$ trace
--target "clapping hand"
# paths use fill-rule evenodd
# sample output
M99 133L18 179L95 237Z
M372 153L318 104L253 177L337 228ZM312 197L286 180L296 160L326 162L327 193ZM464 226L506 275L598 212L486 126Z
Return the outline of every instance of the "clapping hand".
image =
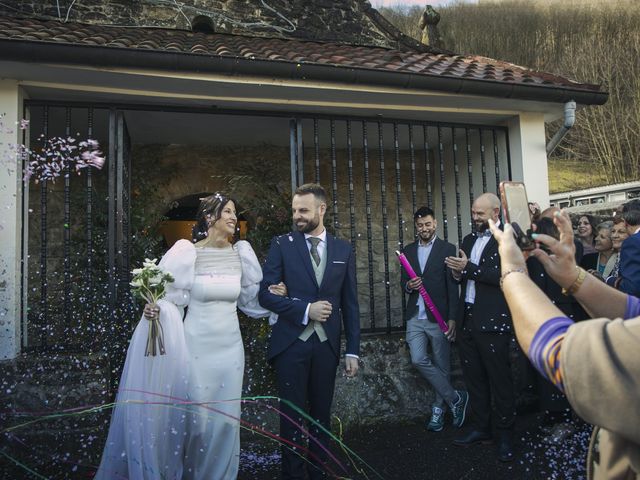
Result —
M468 259L465 253L462 249L459 249L459 257L451 256L447 256L445 259L445 264L450 268L455 279L459 280L462 272L465 268L468 262Z

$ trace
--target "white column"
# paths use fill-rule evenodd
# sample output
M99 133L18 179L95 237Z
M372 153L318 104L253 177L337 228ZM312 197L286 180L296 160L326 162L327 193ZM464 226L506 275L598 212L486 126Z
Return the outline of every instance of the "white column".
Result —
M510 154L513 180L525 182L528 200L537 202L542 209L549 207L549 194L548 171L546 151L544 118L543 114L533 113L523 113L508 122Z
M17 82L13 80L0 80L0 114L4 114L0 134L0 285L0 361L15 358L20 351L21 325L21 252L22 230L21 220L22 210L22 174L20 166L16 164L15 151L9 147L21 142L21 130L15 125L23 116L23 98Z

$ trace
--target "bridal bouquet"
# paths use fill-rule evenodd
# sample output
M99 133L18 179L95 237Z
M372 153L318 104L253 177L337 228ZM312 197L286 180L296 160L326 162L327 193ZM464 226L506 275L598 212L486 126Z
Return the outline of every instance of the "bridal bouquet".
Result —
M170 273L163 270L160 266L156 264L156 260L145 259L142 268L137 268L132 271L133 277L131 282L132 292L134 296L143 300L147 303L156 304L165 294L165 288L167 284L173 282L174 278ZM165 352L162 327L158 316L151 319L148 319L150 323L149 333L145 352L145 356L155 356L158 349L160 355L164 355Z

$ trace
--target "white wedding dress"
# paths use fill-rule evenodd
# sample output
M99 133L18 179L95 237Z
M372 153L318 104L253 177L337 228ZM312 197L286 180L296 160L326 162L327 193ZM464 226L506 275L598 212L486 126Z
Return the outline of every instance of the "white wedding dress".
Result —
M96 479L123 478L127 479L224 480L237 478L239 457L239 425L244 364L244 351L238 323L236 306L255 319L267 316L271 313L261 308L256 300L262 273L259 263L250 245L240 240L231 249L197 248L190 242L181 239L162 258L160 265L174 276L175 282L171 284L164 299L159 302L166 349L166 355L144 357L149 322L142 318L135 330L127 353L109 433ZM188 307L187 316L182 323L184 305Z

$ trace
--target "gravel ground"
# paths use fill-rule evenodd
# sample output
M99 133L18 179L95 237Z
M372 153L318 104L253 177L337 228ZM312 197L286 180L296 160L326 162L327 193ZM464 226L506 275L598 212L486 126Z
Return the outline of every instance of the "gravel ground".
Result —
M454 429L449 425L444 431L436 433L427 431L422 423L377 426L353 431L344 442L374 469L362 468L360 474L353 464L344 478L359 479L419 480L477 479L504 480L521 479L569 479L574 480L586 478L584 465L590 430L590 426L575 422L576 432L559 445L549 445L542 441L544 434L538 430L538 415L530 414L518 417L514 438L515 460L507 465L496 460L496 445L478 445L464 448L452 445L452 440L466 431ZM242 453L239 480L263 480L279 478L280 458L278 448L270 444L245 442Z
M515 433L515 460L507 465L497 461L495 445L478 445L465 448L452 446L453 439L466 431L451 428L449 419L444 431L437 433L427 431L422 422L379 425L350 431L344 440L345 444L366 462L368 467L361 462L350 463L343 453L338 455L348 468L341 478L354 480L471 479L509 480L516 479L565 479L577 480L585 478L585 461L590 429L588 425L575 423L576 432L559 445L549 445L542 442L543 435L538 428L539 421L536 414L518 416ZM60 435L45 439L38 436L30 438L0 439L0 480L50 479L91 479L100 458L103 440L90 436L78 435L65 439L62 431L57 431ZM266 480L279 478L280 466L280 453L277 445L260 437L243 437L239 480ZM9 460L8 455L21 462L22 468Z

